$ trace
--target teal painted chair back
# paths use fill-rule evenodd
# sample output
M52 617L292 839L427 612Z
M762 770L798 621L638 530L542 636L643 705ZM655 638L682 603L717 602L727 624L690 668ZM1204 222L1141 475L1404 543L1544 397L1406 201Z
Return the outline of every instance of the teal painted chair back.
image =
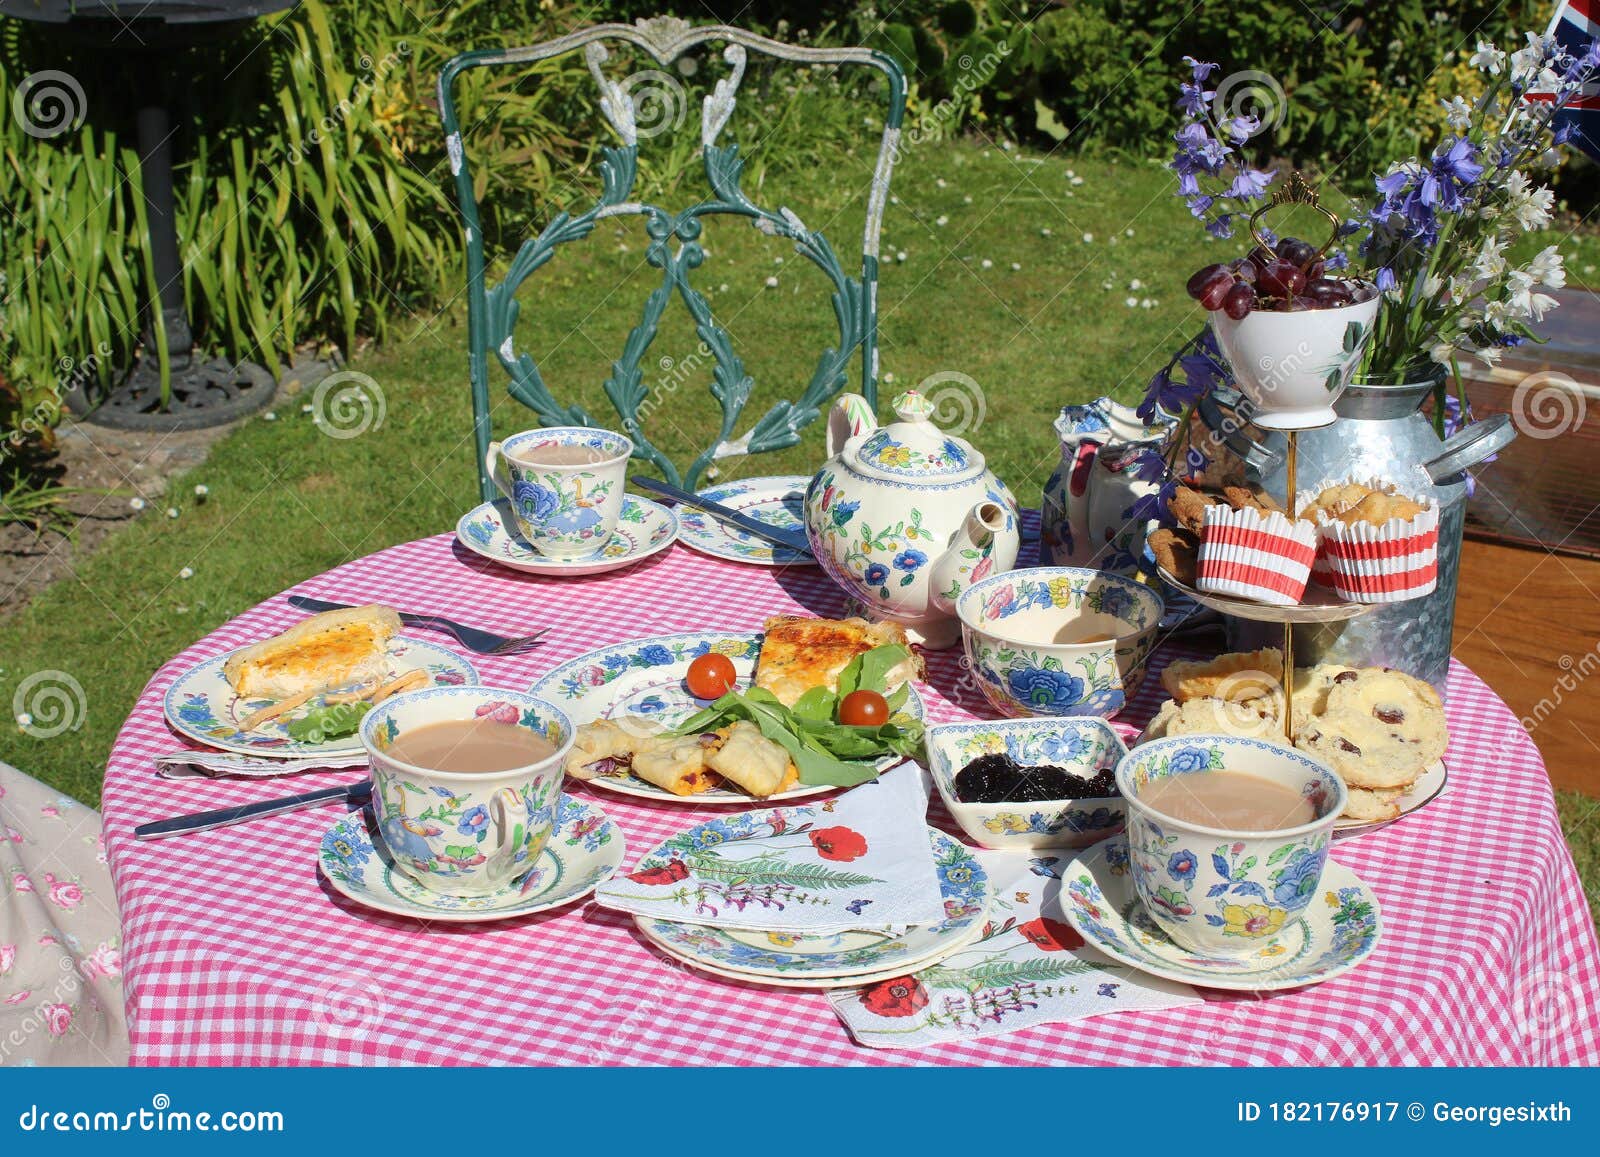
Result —
M674 17L660 17L630 25L601 24L537 45L517 49L467 52L448 61L439 78L438 96L465 235L468 262L469 352L477 475L484 501L498 496L482 465L490 437L489 357L494 356L509 377L509 393L533 411L540 425L596 425L622 429L636 443L635 458L648 463L674 484L694 488L704 480L708 467L722 459L789 447L844 387L853 358L860 357L861 393L876 406L876 308L879 234L905 106L904 74L891 58L871 49L792 46L728 26L694 26ZM522 243L498 284L486 285L486 262L477 199L453 100L454 82L469 69L536 63L581 50L598 88L600 110L622 143L602 149L600 198L583 212L558 211L538 235ZM888 92L885 124L866 208L859 273L847 273L829 242L789 207L763 208L740 187L743 168L737 145L716 142L735 110L737 92L751 52L802 65L865 66L885 74ZM513 334L519 311L516 291L564 245L587 237L602 219L642 216L649 240L646 261L662 275L602 385L616 418L592 416L581 406L556 399L529 353L515 349ZM704 295L691 286L690 276L707 258L699 239L704 217L746 217L758 230L788 240L830 280L838 341L821 352L810 380L796 399L780 401L740 428L754 383ZM679 211L632 199L638 163L639 106L627 85L607 75L608 43L638 46L666 68L696 46L719 42L727 72L704 99L700 130L708 197ZM644 421L653 408L640 366L672 297L680 298L714 361L710 391L722 412L718 437L682 470L651 441Z

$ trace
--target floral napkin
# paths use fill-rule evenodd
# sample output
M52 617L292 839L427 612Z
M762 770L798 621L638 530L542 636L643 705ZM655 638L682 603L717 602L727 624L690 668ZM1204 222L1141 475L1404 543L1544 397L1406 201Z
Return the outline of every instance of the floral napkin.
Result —
M1060 909L1060 873L1073 858L1073 852L1028 856L1002 852L979 852L978 856L994 886L987 923L978 941L918 972L852 989L834 989L827 997L857 1042L877 1048L913 1048L1135 1009L1162 1009L1201 1002L1191 987L1136 972L1088 948Z
M920 767L908 763L825 803L750 812L712 820L675 837L597 890L596 899L604 906L644 916L726 928L828 934L860 929L899 929L944 920L943 900L926 822L927 785Z

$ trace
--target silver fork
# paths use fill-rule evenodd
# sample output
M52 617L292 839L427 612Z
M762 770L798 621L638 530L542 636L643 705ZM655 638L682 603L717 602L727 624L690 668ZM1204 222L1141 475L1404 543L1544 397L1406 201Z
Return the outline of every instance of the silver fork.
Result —
M399 617L405 625L446 632L474 653L495 656L509 656L523 653L538 645L540 638L550 628L542 628L529 635L517 637L504 636L466 625L439 616L400 612ZM292 594L286 601L298 608L317 612L350 608L354 604L344 604Z

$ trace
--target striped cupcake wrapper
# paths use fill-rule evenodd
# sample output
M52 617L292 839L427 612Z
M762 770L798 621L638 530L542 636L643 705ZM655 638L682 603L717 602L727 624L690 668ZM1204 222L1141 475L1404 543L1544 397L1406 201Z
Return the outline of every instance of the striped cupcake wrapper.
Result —
M1407 522L1396 519L1380 527L1362 523L1350 526L1340 523L1324 523L1319 529L1322 547L1331 568L1331 584L1336 594L1348 602L1381 603L1405 601L1432 593L1438 582L1438 510L1433 506Z
M1297 605L1302 599L1316 552L1316 529L1311 523L1301 520L1291 521L1282 514L1209 506L1205 512L1199 551L1197 587L1204 592L1233 596L1279 606Z

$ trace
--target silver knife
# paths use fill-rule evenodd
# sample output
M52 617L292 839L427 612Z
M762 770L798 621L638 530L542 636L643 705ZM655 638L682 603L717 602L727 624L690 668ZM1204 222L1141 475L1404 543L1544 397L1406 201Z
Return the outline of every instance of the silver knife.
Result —
M292 796L266 800L150 822L136 827L133 834L140 840L156 839L186 833L208 830L302 809L333 801L341 801L352 807L364 805L371 798L372 786L370 779L351 784L315 790Z
M634 477L629 480L636 486L705 512L722 521L809 558L814 556L805 533L770 525L743 513L685 490L648 477Z

